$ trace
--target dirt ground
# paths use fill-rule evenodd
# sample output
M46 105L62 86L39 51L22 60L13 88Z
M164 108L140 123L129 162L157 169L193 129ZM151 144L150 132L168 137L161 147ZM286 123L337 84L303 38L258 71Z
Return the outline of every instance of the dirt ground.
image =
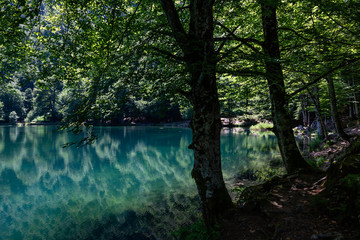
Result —
M270 239L283 240L287 239L292 240L323 239L344 240L360 239L360 215L355 219L347 220L318 208L322 204L329 204L329 202L321 204L319 196L326 189L325 185L327 178L325 172L320 172L316 174L307 174L305 173L288 176L277 179L267 190L265 185L260 190L256 196L256 201L252 202L240 202L237 207L226 216L222 225L224 226L223 239L230 240L265 240ZM347 142L339 140L321 151L310 153L316 156L323 156L331 161L342 152L351 144ZM353 136L360 136L360 127L354 127L346 131ZM335 195L332 203L341 204ZM243 184L240 180L237 184L240 186ZM321 167L326 168L328 163ZM360 156L360 152L355 154Z

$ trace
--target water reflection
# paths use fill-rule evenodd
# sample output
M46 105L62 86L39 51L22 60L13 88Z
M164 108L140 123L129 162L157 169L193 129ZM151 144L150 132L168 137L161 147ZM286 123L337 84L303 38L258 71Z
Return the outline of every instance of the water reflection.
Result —
M277 140L274 134L270 133L263 133L258 135L254 135L247 131L241 132L235 129L221 136L222 165L225 179L235 177L240 171L247 169L261 168L269 165L269 160L279 157L279 151L277 145Z
M74 141L74 136L66 132L56 132L55 127L45 126L34 126L32 127L0 127L0 240L7 239L114 239L105 237L115 236L119 239L168 239L167 234L179 225L189 220L189 216L194 218L197 213L195 184L190 175L193 162L192 153L187 147L191 141L191 130L184 128L128 127L97 128L98 139L96 143L79 149L74 147L60 148L65 143ZM254 136L230 131L222 135L223 168L225 178L232 178L240 169L265 164L270 157L277 153L275 136L271 135Z

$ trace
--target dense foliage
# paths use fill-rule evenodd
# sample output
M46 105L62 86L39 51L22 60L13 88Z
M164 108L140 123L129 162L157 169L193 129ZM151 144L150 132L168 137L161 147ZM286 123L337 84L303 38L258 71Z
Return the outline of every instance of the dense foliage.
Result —
M48 1L2 1L1 18L1 47L2 65L0 101L2 121L9 122L9 114L15 110L19 121L55 121L66 119L86 103L91 105L84 119L96 119L98 123L122 124L136 121L159 122L188 119L192 116L189 103L177 93L186 90L186 73L181 65L182 56L172 39L159 5L141 1L135 3L124 1L106 1L94 3L85 3L65 1L53 6ZM287 91L291 96L289 110L294 118L302 121L302 125L309 126L321 116L331 126L329 97L325 78L334 78L338 108L341 114L350 118L359 118L359 67L357 63L359 47L358 12L350 10L356 8L357 2L326 1L308 2L284 1L278 6L279 38ZM271 118L268 92L264 76L261 48L260 5L253 1L242 1L242 3L217 3L214 7L216 21L214 38L219 55L218 76L219 95L222 117ZM89 103L90 92L97 83L98 92ZM188 3L179 1L177 7L185 9ZM181 20L186 21L186 12L179 10Z

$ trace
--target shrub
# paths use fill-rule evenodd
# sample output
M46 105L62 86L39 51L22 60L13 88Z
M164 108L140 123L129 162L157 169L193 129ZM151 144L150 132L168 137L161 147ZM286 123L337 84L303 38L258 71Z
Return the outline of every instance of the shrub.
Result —
M25 122L29 122L33 121L33 120L35 117L35 111L34 110L30 110L27 115L25 119Z
M308 158L307 162L310 166L314 168L318 168L324 164L327 160L325 157L321 156L322 157L309 159Z
M319 149L320 146L323 141L323 140L318 137L317 137L313 139L312 139L309 144L309 150L310 152Z
M35 122L42 122L46 121L46 119L44 115L40 116L38 116L32 120Z
M257 124L250 127L250 130L258 130L262 131L267 130L272 130L274 126L273 127L273 123L267 122L261 122Z
M11 111L13 112L10 112L9 117L9 122L12 124L16 124L19 117L18 116L16 112L15 111Z

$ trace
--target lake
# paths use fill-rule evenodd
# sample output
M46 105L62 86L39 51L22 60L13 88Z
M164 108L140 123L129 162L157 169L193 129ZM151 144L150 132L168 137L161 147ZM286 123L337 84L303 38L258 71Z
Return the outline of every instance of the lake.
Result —
M2 127L0 129L0 240L75 239L170 239L169 234L180 226L193 221L200 216L196 186L190 174L193 163L192 151L186 148L191 142L191 130L187 128L163 127L95 127L99 139L93 144L78 149L74 146L63 148L64 144L74 141L80 137L67 132L56 132L54 126ZM241 170L268 166L270 159L279 156L276 139L273 134L263 134L255 136L237 129L223 130L221 137L222 163L225 181L229 184Z

